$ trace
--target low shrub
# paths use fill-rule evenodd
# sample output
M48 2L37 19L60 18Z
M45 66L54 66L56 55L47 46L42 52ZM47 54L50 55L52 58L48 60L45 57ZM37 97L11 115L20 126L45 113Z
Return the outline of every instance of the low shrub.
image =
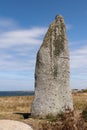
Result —
M87 106L83 109L82 114L82 116L85 121L87 122Z

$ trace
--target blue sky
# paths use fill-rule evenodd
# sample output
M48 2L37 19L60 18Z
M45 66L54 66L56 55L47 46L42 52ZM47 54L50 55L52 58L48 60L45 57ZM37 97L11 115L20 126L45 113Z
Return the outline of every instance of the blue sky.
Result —
M74 88L82 89L83 88L87 88L87 0L65 0L67 1L61 0L10 0L0 0L0 91L17 90L34 90L34 78L35 62L37 50L38 50L43 40L43 38L46 32L49 25L54 19L57 14L61 14L64 17L66 25L68 38L69 42L70 52L70 56L71 72L70 79L71 87Z

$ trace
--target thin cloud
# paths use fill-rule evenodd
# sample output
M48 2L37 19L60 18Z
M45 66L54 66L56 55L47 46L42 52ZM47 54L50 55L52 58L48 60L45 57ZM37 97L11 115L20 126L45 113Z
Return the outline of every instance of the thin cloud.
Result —
M4 48L12 46L18 45L21 44L19 45L25 44L25 45L29 44L33 45L31 44L40 44L41 42L41 38L40 37L44 35L47 29L46 27L41 28L39 27L30 29L22 30L24 29L19 30L15 30L7 32L4 32L0 34L0 48Z
M1 59L0 62L0 71L3 71L1 70L6 71L16 71L14 72L18 71L18 72L22 71L26 71L30 72L34 71L35 64L35 60L29 60L31 59L23 60L13 60L15 59L7 60Z
M78 69L81 68L79 69L83 68L87 68L87 59L86 61L87 57L87 46L83 46L85 47L81 47L81 48L71 52L71 68L74 69Z
M14 20L13 19L0 17L0 33L4 32L5 31L9 31L17 28L18 26L17 22Z
M70 42L70 46L73 47L75 47L75 49L78 45L78 47L81 46L87 45L87 40L83 40L79 41L74 41Z
M0 63L0 71L4 70L5 71L30 71L28 72L34 71L35 63L36 48L38 48L38 45L42 43L42 38L45 33L47 29L46 27L35 27L27 29L23 29L17 25L15 21L10 19L7 19L3 18L5 19L0 19L0 29L4 31L1 31L0 34L0 56L1 54ZM12 29L8 29L8 27L10 28Z
M7 18L9 19L4 18L0 18L0 48L4 48L17 45L21 44L20 45L24 44L24 45L28 44L29 45L36 44L40 44L41 42L41 38L45 33L47 29L47 27L35 27L27 29L23 29L19 26L18 26L17 22L14 21L14 20Z
M87 45L82 44L84 45L82 46L81 47L76 49L75 47L75 49L71 51L70 56L71 61L70 59L71 72L70 70L71 74L71 84L72 88L79 88L77 89L86 88L87 86Z
M10 26L10 27L15 25L17 23L15 21L11 19L1 18L0 19L0 27L5 27L3 28Z
M68 32L70 30L74 28L73 27L71 24L66 24L66 28Z

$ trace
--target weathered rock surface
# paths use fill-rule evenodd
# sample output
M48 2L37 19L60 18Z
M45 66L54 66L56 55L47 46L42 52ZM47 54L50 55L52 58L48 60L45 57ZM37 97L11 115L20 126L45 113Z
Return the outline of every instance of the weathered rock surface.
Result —
M42 44L37 54L36 66L35 75L35 97L32 106L32 110L31 112L33 116L37 116L44 117L49 114L57 115L58 113L63 112L67 109L73 110L73 106L71 93L70 84L70 72L69 55L68 42L66 34L66 30L64 20L62 16L58 15L57 15L54 22L51 24L46 34Z
M34 130L28 125L18 121L8 120L0 120L0 130Z

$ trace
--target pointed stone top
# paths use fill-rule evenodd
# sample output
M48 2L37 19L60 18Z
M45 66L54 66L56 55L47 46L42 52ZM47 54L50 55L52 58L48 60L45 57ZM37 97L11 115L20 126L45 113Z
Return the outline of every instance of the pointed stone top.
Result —
M58 21L62 21L60 22L64 23L64 19L62 15L56 15L55 20L56 24Z
M63 16L59 14L55 16L55 19L59 18L63 18Z

